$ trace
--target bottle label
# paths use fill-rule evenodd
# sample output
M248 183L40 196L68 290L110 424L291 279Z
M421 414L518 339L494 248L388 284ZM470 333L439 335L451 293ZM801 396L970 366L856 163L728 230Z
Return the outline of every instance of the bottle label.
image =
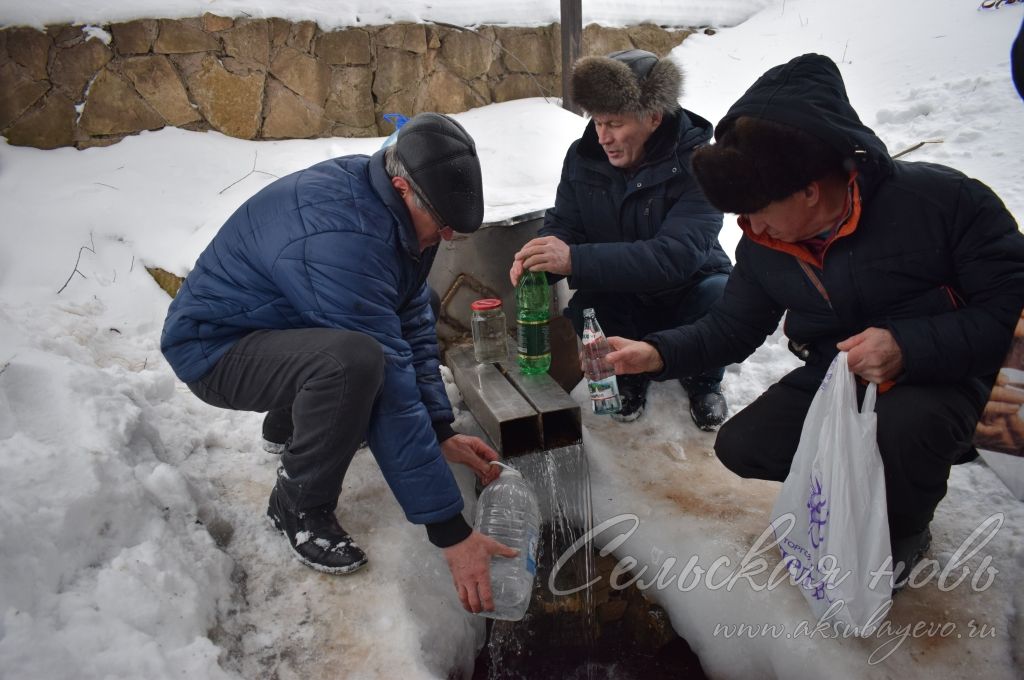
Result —
M531 528L528 533L528 546L526 558L526 569L532 576L536 576L536 560L538 541L538 535L536 531Z
M591 399L595 402L602 402L618 397L618 392L615 378L613 377L589 382L589 390Z
M518 354L529 357L541 357L550 354L549 326L547 321L528 321L518 320Z

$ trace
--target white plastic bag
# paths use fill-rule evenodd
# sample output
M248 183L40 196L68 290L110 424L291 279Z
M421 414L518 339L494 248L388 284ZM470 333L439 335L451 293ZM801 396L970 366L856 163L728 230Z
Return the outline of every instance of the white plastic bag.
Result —
M817 616L855 628L858 635L870 635L887 614L891 601L892 578L883 571L892 565L883 467L877 443L877 419L874 411L877 389L875 383L868 386L862 410L858 411L855 378L848 368L846 352L841 352L834 360L808 410L790 472L776 501L772 514L784 562ZM789 512L795 521L788 533L778 519Z

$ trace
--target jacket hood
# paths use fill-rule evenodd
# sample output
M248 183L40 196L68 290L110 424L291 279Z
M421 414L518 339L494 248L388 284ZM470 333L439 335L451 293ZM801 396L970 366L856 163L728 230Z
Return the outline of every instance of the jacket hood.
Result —
M716 139L730 129L737 118L747 116L797 128L827 143L853 162L861 177L871 184L891 172L892 160L885 145L870 128L863 124L850 102L839 69L830 58L816 54L805 54L767 71L735 102L717 125Z

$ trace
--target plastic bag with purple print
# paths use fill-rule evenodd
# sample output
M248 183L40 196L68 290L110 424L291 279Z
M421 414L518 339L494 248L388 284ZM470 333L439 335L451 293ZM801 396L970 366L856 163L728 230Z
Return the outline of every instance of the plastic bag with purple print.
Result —
M861 636L870 635L885 618L891 603L892 579L886 572L891 566L884 472L876 438L877 422L874 408L878 387L872 383L867 388L862 407L858 409L855 377L849 370L845 351L834 359L808 411L791 469L773 508L782 559L818 619L840 624Z

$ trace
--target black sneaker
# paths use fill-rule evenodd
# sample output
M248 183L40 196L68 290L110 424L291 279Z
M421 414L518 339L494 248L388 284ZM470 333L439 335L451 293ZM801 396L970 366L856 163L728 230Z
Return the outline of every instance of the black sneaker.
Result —
M283 454L291 442L293 426L290 408L269 411L265 416L262 427L263 449L268 453L275 455Z
M700 430L711 432L716 430L726 419L728 415L728 407L719 382L713 383L682 379L681 382L689 397L691 417Z
M910 573L930 547L932 537L929 529L927 527L924 531L907 537L892 540L893 580L893 595L904 588L908 582Z
M639 375L623 375L616 378L619 390L621 407L619 412L611 415L614 420L625 423L637 420L643 413L646 403L646 395L650 382L647 377Z
M359 569L367 563L366 555L338 523L333 508L326 506L305 510L295 514L286 509L279 500L278 490L276 485L270 496L267 514L274 526L285 534L293 552L300 562L318 571L331 574L349 574Z

